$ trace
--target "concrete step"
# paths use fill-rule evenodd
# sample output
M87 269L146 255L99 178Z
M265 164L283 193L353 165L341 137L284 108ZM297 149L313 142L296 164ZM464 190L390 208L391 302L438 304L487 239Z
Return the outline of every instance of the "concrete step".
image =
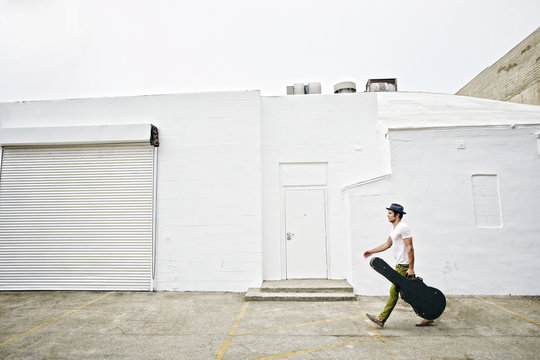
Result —
M308 279L296 279L294 280L264 280L261 286L261 291L266 292L329 292L327 293L336 292L353 292L352 286L345 280L330 280Z
M248 290L245 297L246 301L347 301L356 300L352 286L345 280L329 280L307 279L305 280L292 280L264 281L260 288L253 288Z
M264 292L259 288L250 288L245 296L245 301L311 301L315 302L332 301L353 301L357 299L352 292L280 292Z

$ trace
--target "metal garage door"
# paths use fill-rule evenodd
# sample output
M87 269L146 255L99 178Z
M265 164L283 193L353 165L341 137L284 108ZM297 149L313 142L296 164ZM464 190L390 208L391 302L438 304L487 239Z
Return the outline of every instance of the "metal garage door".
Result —
M35 147L7 147L3 149L2 162L0 170L0 290L151 290L152 286L154 146L137 144L133 145Z

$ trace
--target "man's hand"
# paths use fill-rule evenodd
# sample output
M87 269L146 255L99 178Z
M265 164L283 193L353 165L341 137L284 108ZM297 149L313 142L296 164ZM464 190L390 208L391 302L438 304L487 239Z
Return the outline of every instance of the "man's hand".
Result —
M410 277L414 277L415 275L414 269L410 268L407 271L407 276Z
M365 258L367 258L373 254L371 251L365 251L363 255L364 255Z

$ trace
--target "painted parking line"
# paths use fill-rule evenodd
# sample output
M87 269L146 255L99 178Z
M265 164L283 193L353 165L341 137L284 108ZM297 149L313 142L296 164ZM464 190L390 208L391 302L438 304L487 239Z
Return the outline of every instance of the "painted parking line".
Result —
M265 357L254 359L255 360L268 360L315 352L322 351L339 347L342 347L368 341L379 338L381 335L380 334L367 338L357 339L345 342L318 347L298 350L284 353L276 354ZM326 319L316 321L294 324L280 326L244 332L235 334L235 336L240 336L272 331L290 328L309 326L330 322L347 320L361 317L364 315L358 314L348 316ZM261 312L253 312L253 314L258 313L267 312L262 310ZM277 309L267 310L272 311Z
M359 303L355 303L358 308L360 312L364 316L365 320L369 325L373 331L376 335L375 338L376 338L382 343L383 343L387 350L391 355L394 359L398 359L397 355L393 350L387 343L381 333L379 329L367 316L365 312Z
M270 312L280 311L285 310L291 309L291 307L283 307L281 308L277 308L265 310L255 311L250 311L246 313L250 315L253 314L260 314Z
M358 314L347 316L320 320L309 322L279 326L268 328L237 333L238 327L245 315L259 314L274 311L279 311L287 308L277 308L259 311L247 312L248 302L246 302L240 312L232 326L215 359L216 360L223 360L233 338L248 335L284 329L309 326L331 322L348 320L362 317L367 318L362 311ZM345 342L312 348L302 349L284 353L276 354L265 357L254 359L255 360L268 360L315 352L346 346L378 339L387 346L388 351L396 358L395 354L387 345L378 329L369 324L373 332L369 333L370 337L366 337ZM357 304L360 309L362 308Z
M346 342L319 347L308 349L299 350L286 353L278 354L273 355L261 358L253 359L254 360L268 360L286 357L314 352L321 351L338 347L341 347L358 343L369 341L377 337L371 338L358 339Z
M229 346L232 339L236 334L235 334L238 327L242 319L245 314L250 303L249 302L245 302L240 312L232 326L218 353L215 358L215 360L222 360Z
M491 305L497 308L515 316L533 324L540 326L540 323L515 312L505 308L497 304L487 300L481 297L477 296L476 298L482 300L482 301Z
M31 329L26 331L0 343L0 347L5 345L22 337L51 324L71 314L84 308L101 300L114 293L114 292L109 292L104 294L93 300L77 308L70 310L63 314L51 320L41 324Z
M315 325L328 322L339 321L356 318L363 316L359 314L355 315L350 316L335 318L327 319L310 322L295 324L286 325L282 326L267 328L263 329L244 332L235 334L235 336L249 335L259 333L272 331L290 328L308 326Z

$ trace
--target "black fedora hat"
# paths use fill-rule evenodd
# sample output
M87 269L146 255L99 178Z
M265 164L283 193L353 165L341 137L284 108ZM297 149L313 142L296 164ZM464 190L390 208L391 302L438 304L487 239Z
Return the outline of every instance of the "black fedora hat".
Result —
M386 208L387 210L391 210L395 212L400 212L398 213L406 214L405 210L404 212L404 207L402 205L395 203L393 203L389 206L391 207Z

